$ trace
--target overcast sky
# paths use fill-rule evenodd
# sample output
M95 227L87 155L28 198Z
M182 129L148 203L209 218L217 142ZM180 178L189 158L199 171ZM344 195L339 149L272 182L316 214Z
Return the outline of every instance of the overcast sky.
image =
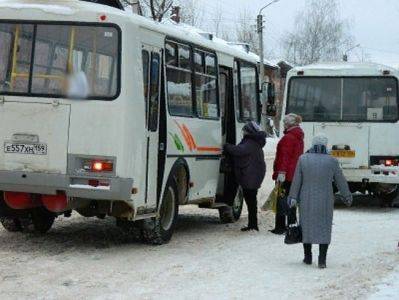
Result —
M360 44L362 48L354 50L350 56L351 60L360 60L362 51L369 55L370 60L399 67L399 0L339 0L341 13L343 17L349 20L356 43ZM266 22L266 43L268 47L273 49L277 56L281 56L281 50L278 42L286 31L292 30L296 13L300 10L304 8L307 0L280 0L280 2L274 4L264 11ZM221 5L223 12L223 26L233 33L237 21L244 10L248 10L255 19L259 9L271 0L195 0L201 2L208 8L205 16L203 17L205 22L211 22L214 13Z

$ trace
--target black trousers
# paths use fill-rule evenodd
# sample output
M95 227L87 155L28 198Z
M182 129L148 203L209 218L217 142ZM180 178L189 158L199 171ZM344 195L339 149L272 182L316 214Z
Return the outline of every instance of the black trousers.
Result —
M258 226L257 211L257 196L258 190L247 189L243 189L243 194L248 210L248 227L251 228L257 228Z
M327 244L320 244L319 247L319 257L325 262L327 255L327 253L329 245ZM312 244L303 244L305 257L308 256L312 256Z
M295 224L297 221L297 214L296 207L290 208L288 212L288 213L281 211L282 205L277 205L277 210L275 218L275 229L280 230L285 230L287 226L291 224ZM292 182L284 182L282 186L285 191L286 195L288 195L290 191L291 186Z

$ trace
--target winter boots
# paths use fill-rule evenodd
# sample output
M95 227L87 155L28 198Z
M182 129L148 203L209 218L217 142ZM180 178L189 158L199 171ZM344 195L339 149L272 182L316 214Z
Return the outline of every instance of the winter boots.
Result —
M311 265L312 263L312 245L310 244L304 244L304 258L303 263L305 263L307 265Z
M246 227L244 227L240 230L243 232L254 231L259 231L259 230L258 226L254 227L256 226L251 226Z
M329 244L320 244L319 247L319 251L318 266L321 270L326 268L326 260L328 248ZM310 244L303 244L304 250L304 258L303 263L307 265L311 265L312 263L312 245Z
M326 261L328 246L330 245L326 244L320 244L319 247L319 254L318 265L320 269L325 269L326 267Z

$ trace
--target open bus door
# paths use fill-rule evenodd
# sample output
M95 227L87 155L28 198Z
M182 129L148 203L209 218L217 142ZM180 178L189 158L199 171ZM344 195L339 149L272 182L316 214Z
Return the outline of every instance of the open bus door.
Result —
M222 121L222 137L223 143L237 144L236 129L236 116L235 111L234 90L233 69L228 67L220 66L219 71L221 98L221 105L220 105ZM234 177L233 162L229 157L225 157L222 162L223 190L223 197L219 201L232 206L236 195L237 194L238 186Z

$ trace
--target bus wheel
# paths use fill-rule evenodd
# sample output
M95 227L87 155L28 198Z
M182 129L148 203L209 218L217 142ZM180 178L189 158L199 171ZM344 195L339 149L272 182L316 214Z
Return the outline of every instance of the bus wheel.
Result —
M34 230L34 232L41 234L48 232L51 228L53 224L55 219L55 215L44 208L43 207L39 207L31 210L31 217Z
M23 228L19 219L18 218L2 217L1 219L0 217L0 221L2 225L7 231L12 232L20 232L24 229Z
M238 190L232 206L228 206L220 207L219 210L219 215L221 222L225 224L230 223L234 223L239 220L242 212L243 204L243 193L241 187Z
M169 242L172 236L175 226L177 222L178 212L178 196L176 184L172 176L168 181L164 194L158 217L145 220L143 220L142 228L142 232L144 241L156 245L160 245Z
M142 241L143 237L142 236L142 222L140 221L136 221L136 222L118 218L116 220L116 224L125 234L129 240L138 241Z
M392 185L390 186L385 186L387 187L383 189L377 194L380 202L380 206L383 207L392 207L393 205L394 200L396 199L399 193L399 189L397 185Z

